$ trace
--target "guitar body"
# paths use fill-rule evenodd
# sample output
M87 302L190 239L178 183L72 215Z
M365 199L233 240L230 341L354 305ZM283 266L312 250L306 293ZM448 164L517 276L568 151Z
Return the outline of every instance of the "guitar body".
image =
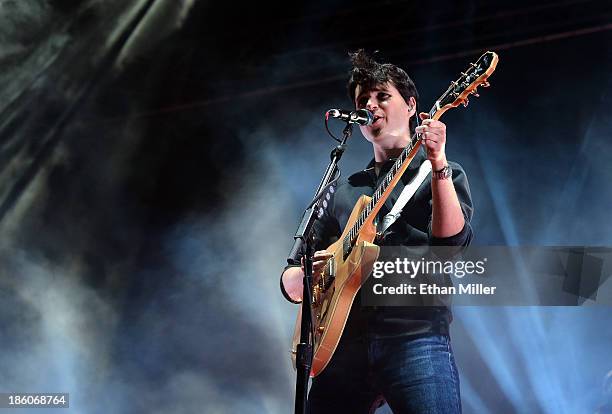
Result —
M372 243L376 235L376 229L372 222L364 224L355 244L349 255L344 259L342 242L349 231L369 202L371 197L363 195L358 200L349 218L344 232L337 242L330 245L326 250L334 255L329 260L322 276L313 287L313 295L312 310L314 334L313 359L311 373L312 377L318 375L328 364L338 344L345 326L354 299L362 284L369 276L379 253L379 247ZM301 314L299 312L294 333L292 349L296 349L300 339ZM293 354L293 361L295 367L295 354Z

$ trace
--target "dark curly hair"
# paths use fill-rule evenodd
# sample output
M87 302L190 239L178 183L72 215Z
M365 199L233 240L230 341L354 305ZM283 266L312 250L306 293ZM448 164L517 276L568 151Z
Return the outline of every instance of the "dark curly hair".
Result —
M397 66L389 63L382 64L376 61L364 49L360 49L355 52L349 54L353 66L349 73L349 78L347 86L350 99L354 104L356 88L359 84L364 90L370 90L374 88L378 85L390 82L397 88L404 100L409 103L409 97L414 97L418 105L418 92L414 83L405 71ZM417 116L413 116L410 120L410 128L412 135L417 125Z

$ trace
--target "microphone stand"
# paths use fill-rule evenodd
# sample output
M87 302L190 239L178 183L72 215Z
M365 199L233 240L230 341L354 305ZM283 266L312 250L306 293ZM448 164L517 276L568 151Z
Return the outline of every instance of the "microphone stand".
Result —
M296 348L296 366L297 372L295 402L295 414L306 414L308 383L312 365L314 332L312 312L312 257L314 253L313 238L311 233L314 223L318 217L316 213L318 202L338 171L337 165L347 146L346 142L352 133L352 125L348 120L343 132L343 137L339 145L334 148L330 155L330 161L317 190L313 200L305 211L294 237L294 244L287 261L297 260L301 252L305 252L304 259L303 298L301 306L301 313L300 342Z

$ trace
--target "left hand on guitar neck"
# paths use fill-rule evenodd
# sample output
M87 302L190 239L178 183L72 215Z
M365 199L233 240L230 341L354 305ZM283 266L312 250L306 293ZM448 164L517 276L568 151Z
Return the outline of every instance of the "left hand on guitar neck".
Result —
M423 112L418 115L422 121L422 125L416 128L416 132L422 134L421 136L427 152L427 157L432 164L432 169L435 171L439 170L445 167L447 163L445 152L446 134L446 125L440 121L428 118L428 114Z

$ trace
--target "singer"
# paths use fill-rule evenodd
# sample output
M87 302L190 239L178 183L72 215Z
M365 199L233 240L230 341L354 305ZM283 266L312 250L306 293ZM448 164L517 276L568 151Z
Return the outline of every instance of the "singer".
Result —
M460 165L447 159L445 145L447 136L445 123L428 118L425 113L417 114L418 94L414 83L403 69L388 63L381 64L360 49L350 55L353 67L349 73L348 92L355 109L367 109L373 116L371 123L359 127L362 134L372 145L373 158L365 169L345 178L341 178L322 218L315 223L315 248L313 272L315 278L322 272L329 255L324 249L339 237L360 194L372 194L416 131L421 134L423 144L379 214L381 219L390 211L404 187L418 172L421 165L429 159L432 171L404 207L398 219L391 224L377 240L378 245L438 245L467 246L472 238L471 220L473 208L466 174ZM314 414L332 413L371 414L385 399L395 414L420 413L461 413L461 406L458 375L450 343L449 328L451 313L447 307L362 307L357 295L337 349L325 370L313 380L308 399L310 412ZM281 289L288 300L297 303L301 302L303 270L298 257L284 269L281 278ZM418 127L417 115L423 122Z

